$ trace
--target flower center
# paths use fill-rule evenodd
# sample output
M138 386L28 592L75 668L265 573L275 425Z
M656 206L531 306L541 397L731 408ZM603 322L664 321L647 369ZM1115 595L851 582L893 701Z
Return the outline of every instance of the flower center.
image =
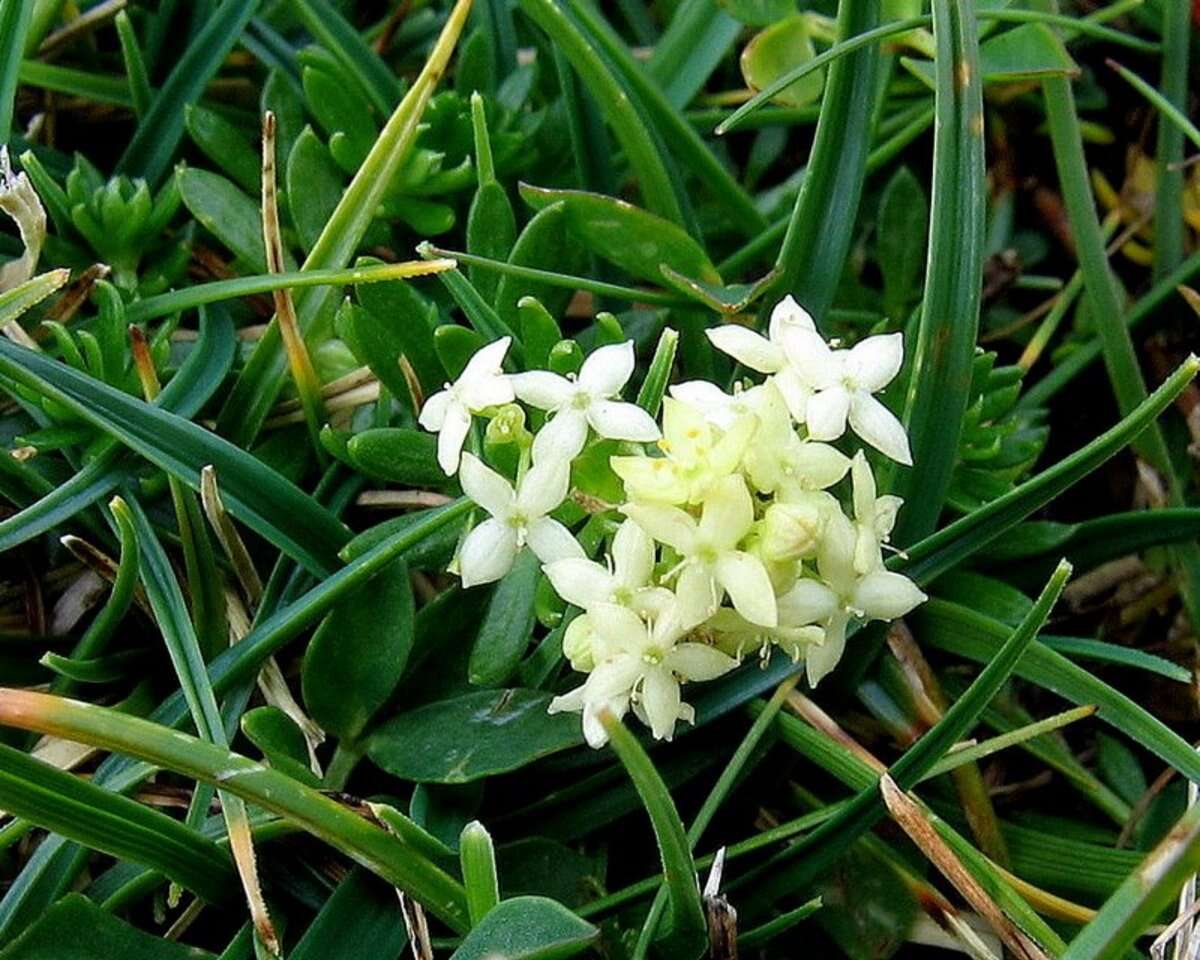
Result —
M586 390L578 390L573 395L570 401L570 406L578 410L585 410L591 405L591 396Z

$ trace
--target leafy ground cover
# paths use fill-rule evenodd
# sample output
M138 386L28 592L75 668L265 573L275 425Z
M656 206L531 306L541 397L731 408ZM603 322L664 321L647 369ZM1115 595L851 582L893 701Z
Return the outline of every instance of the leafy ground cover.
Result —
M293 960L759 956L1196 957L1200 816L1194 668L1200 600L1197 491L1200 175L1193 81L1200 16L1186 0L1118 0L1114 3L731 0L405 0L399 3L332 0L0 0L0 669L0 960L289 957Z

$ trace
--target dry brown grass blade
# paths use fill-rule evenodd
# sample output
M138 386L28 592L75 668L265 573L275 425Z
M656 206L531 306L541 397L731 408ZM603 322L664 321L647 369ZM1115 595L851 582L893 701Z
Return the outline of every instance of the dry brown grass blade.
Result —
M1020 960L1049 960L1049 956L1008 918L969 872L928 821L919 807L902 791L886 772L880 779L880 790L887 808L893 819L904 831L918 848L979 914L984 917L1007 948Z
M200 486L202 506L215 535L234 571L250 609L256 608L261 599L264 587L247 548L225 508L221 497L215 468L210 464L201 469Z

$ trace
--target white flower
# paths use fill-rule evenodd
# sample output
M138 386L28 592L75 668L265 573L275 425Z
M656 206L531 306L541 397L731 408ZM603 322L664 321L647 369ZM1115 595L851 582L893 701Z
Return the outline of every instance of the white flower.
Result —
M821 580L800 580L779 602L780 609L786 609L791 622L821 624L825 629L824 643L809 650L806 656L806 667L809 684L813 687L836 666L844 651L847 627L851 619L870 620L892 620L905 615L926 599L926 595L908 578L878 567L864 574L855 569L857 534L852 522L840 512L829 517L817 556L817 569Z
M854 564L856 571L865 574L880 566L882 562L881 545L889 541L903 499L893 495L877 496L874 476L863 452L859 451L854 457L851 469L855 523L857 533Z
M438 433L438 463L447 476L453 475L458 468L462 448L472 422L472 415L486 408L512 402L514 398L513 385L500 369L512 339L505 336L477 351L454 384L447 383L443 390L428 398L420 414L419 423L426 430Z
M701 413L707 421L723 430L727 430L738 420L757 413L764 399L765 384L742 390L736 383L734 394L727 394L710 381L696 380L670 386L669 390L671 397Z
M844 435L847 421L858 436L890 458L902 464L911 465L912 460L907 435L902 424L891 411L872 395L881 390L896 376L903 362L903 335L899 333L868 337L849 350L831 350L822 337L813 330L795 330L791 336L789 357L801 381L813 392L807 403L805 419L810 439L832 440Z
M682 558L676 589L683 619L690 626L702 622L716 611L724 595L728 594L735 608L750 621L766 626L775 626L777 621L774 592L768 573L760 559L736 548L754 523L754 505L743 479L735 475L716 481L704 499L699 522L678 507L654 504L628 504L621 510L656 540L673 548Z
M659 609L671 591L653 585L652 580L655 561L655 543L634 521L626 520L618 529L613 539L608 567L586 558L567 558L546 564L545 572L558 595L567 602L587 610L600 603L615 604L631 608L640 614Z
M758 492L775 493L782 499L802 498L803 494L828 488L842 479L850 467L850 459L829 444L802 441L797 434L782 395L773 380L763 385L756 406L759 425L752 444L748 445L742 461L748 478Z
M463 453L460 482L466 495L489 513L490 517L471 531L462 543L458 559L458 566L463 586L469 587L497 580L510 570L519 550L527 546L545 563L583 555L582 549L566 527L547 515L562 503L568 491L569 473L565 466L558 464L536 464L528 470L515 491L509 482L470 453Z
M810 649L824 642L825 629L804 620L805 610L793 611L786 602L789 593L778 598L779 624L773 628L753 624L732 608L722 608L708 621L707 626L718 638L718 646L739 658L749 651L757 648L763 661L768 658L773 647L777 646L796 662L806 655Z
M807 402L812 392L811 388L797 372L798 352L805 343L796 336L799 332L815 332L815 326L810 315L789 295L774 307L770 318L767 338L742 326L728 324L705 331L711 342L720 350L752 370L770 375L786 401L790 412L797 422L804 422Z
M723 430L715 430L698 410L672 397L665 397L663 412L663 439L658 442L665 457L631 456L615 456L609 459L611 467L624 483L626 492L631 498L672 504L699 503L714 483L736 470L757 428L757 418L749 415L738 418Z
M516 397L532 406L552 413L553 417L539 435L538 446L552 455L569 460L577 456L585 444L589 424L599 436L609 439L646 442L659 439L660 431L653 418L637 405L614 400L631 377L635 364L633 342L602 346L585 359L577 378L570 379L548 371L536 370L512 375L511 380Z
M601 603L595 609L597 665L581 686L551 701L549 712L582 711L584 736L592 747L602 747L608 739L598 716L605 707L621 718L632 705L658 739L671 739L677 720L694 721L693 707L682 702L680 682L712 680L736 666L735 660L712 647L696 642L679 642L686 631L675 606L670 605L648 624L626 607Z

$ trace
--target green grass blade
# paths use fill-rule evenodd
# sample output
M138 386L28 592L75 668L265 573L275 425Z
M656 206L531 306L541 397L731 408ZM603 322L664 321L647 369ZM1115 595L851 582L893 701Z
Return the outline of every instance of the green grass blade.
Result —
M0 372L40 394L58 402L195 489L199 489L201 468L212 463L222 479L230 513L313 571L322 575L338 568L336 553L350 537L345 527L309 496L256 458L188 420L147 404L44 356L4 340L0 342Z
M294 823L348 855L419 900L429 912L461 933L468 924L463 886L401 841L341 804L275 770L220 747L148 721L105 708L24 690L0 688L0 723L62 737L132 756L219 788Z
M141 177L156 187L167 172L184 132L186 106L197 101L236 44L242 32L259 5L259 0L229 0L221 4L178 59L162 87L158 91L145 117L139 124L117 165L117 171L135 177Z
M1200 128L1196 127L1177 104L1156 89L1135 73L1117 62L1110 59L1107 64L1114 70L1153 106L1170 123L1165 125L1167 129L1174 127L1176 131L1183 134L1196 146L1200 149ZM1184 41L1187 37L1186 19L1182 35L1175 33L1178 27L1174 24L1164 29L1164 35L1171 39L1168 50L1178 45L1180 35ZM1187 46L1186 42L1181 44L1184 54L1182 74L1186 85L1186 56ZM1186 5L1175 3L1174 8L1186 10ZM1178 149L1172 149L1172 153L1182 154L1182 143ZM1173 71L1179 69L1172 64ZM1173 257L1174 261L1180 257ZM1161 190L1161 181L1158 186Z
M806 172L775 264L778 272L767 298L770 303L789 292L811 313L822 321L832 304L850 246L867 167L879 56L878 48L871 45L837 61L828 71L820 116ZM879 3L844 0L839 3L838 34L844 37L873 28L878 20Z
M595 99L623 150L637 180L644 205L653 212L677 223L684 223L682 205L657 144L636 109L606 66L600 55L553 0L519 0L524 13L548 35L557 48L561 50Z
M689 842L669 791L651 760L632 733L609 711L601 719L613 748L633 782L651 820L659 848L670 905L670 919L659 945L672 957L699 957L707 943L707 927Z
M984 121L976 23L969 5L958 0L933 0L933 17L936 48L934 164L929 240L921 317L915 344L908 344L913 358L905 414L915 465L897 476L896 491L907 500L894 537L904 547L933 531L941 512L958 458L959 438L970 391L979 320L986 226L986 172L984 152Z
M392 113L376 141L338 203L302 266L303 271L344 268L354 255L392 181L415 141L422 115L450 59L470 9L470 0L458 0L448 17L426 63L407 94ZM218 418L218 431L238 445L247 446L256 437L284 382L287 369L278 323L273 320L245 365ZM334 289L305 290L296 298L297 316L302 334L308 338L317 319L334 308L338 295Z
M127 477L130 465L124 462L123 451L119 443L112 441L108 449L93 451L93 457L68 479L26 508L0 522L0 553L56 527L114 490ZM223 311L210 311L202 314L199 335L191 352L167 385L155 400L156 405L185 417L194 416L222 383L234 359L236 340L232 323Z
M141 53L136 33L127 12L123 10L116 15L115 22L128 81L130 97L135 115L140 120L144 118L151 105L153 94L148 78L146 65Z
M1064 562L1055 573L1024 620L1010 635L963 695L943 714L942 719L923 735L888 770L901 789L911 789L975 723L979 715L1007 680L1047 619L1070 574L1070 566ZM788 882L797 885L815 878L844 852L852 841L884 817L885 809L876 784L872 782L855 796L842 812L776 858L776 864L802 858L797 870L789 871Z
M1200 806L1193 805L1184 815L1160 844L1105 903L1097 915L1077 936L1062 955L1062 960L1113 960L1127 955L1128 948L1154 924L1185 882L1200 869Z
M0 744L0 803L6 811L96 850L154 868L212 903L227 903L236 880L228 854L197 831L160 812L53 767L11 747Z
M19 73L34 5L28 0L0 0L0 145L7 144L11 135Z
M661 88L669 101L678 108L683 108L696 96L733 46L742 29L742 24L729 15L716 0L684 0L675 7L670 22L656 44L647 66L648 72Z
M732 220L746 236L755 236L768 225L749 194L708 147L692 126L633 58L622 40L587 0L568 0L567 5L592 44L607 56L618 74L618 79L641 104L670 150L708 189L713 199L723 206Z

